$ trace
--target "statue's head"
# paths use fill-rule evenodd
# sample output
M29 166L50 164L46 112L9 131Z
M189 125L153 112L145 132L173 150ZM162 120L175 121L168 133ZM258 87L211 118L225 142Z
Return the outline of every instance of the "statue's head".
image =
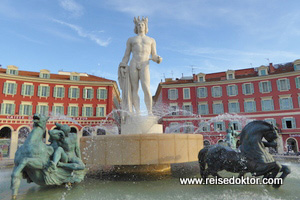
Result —
M56 125L58 130L62 130L64 132L65 136L69 137L68 136L71 130L70 126L66 125L67 124L64 125L57 123L54 124Z
M146 35L148 32L148 18L146 17L147 18L142 17L142 19L140 19L139 15L138 18L134 17L134 25L135 23L134 33L138 34L139 33L139 29L144 29Z
M44 129L46 128L46 124L48 120L50 117L47 117L43 115L39 114L34 114L33 119L33 126L36 127L42 127L40 128Z

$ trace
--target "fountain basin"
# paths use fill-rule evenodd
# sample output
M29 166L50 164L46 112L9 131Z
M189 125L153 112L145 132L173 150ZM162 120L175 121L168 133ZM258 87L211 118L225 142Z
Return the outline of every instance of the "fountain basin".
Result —
M133 166L142 165L150 169L148 165L154 165L158 170L160 165L163 169L168 165L176 163L180 163L193 162L198 160L198 153L203 147L203 136L199 134L133 134L131 135L113 135L95 136L81 137L80 143L83 160L87 167L93 170L101 169L104 166Z

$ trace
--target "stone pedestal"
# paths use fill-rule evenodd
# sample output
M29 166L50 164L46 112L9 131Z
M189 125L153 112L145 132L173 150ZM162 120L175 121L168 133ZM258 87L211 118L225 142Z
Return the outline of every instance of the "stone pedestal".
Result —
M136 134L154 134L152 133L158 134L162 134L163 132L163 127L162 125L157 123L158 119L156 116L145 116L131 115L133 116L128 116L127 115L126 120L122 121L121 128L121 135Z
M198 160L198 153L203 147L203 136L199 134L132 134L128 135L113 135L95 136L81 137L81 146L82 158L85 164L91 169L96 169L100 170L102 166L132 166L133 168L138 165L149 166L146 168L151 169L150 165L162 165L164 166L175 163L180 163L193 162Z

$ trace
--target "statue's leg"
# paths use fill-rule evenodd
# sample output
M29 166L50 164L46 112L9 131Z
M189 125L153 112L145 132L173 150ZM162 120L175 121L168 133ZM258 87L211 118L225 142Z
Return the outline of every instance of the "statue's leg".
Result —
M132 63L130 67L129 66L130 76L131 89L132 95L132 102L134 107L137 114L139 114L140 110L140 100L138 95L139 85L139 76L137 68L135 63Z
M142 68L139 75L141 80L141 84L144 94L144 99L148 112L149 115L152 115L152 98L150 90L150 77L149 64L148 64Z
M85 169L85 166L83 162L78 158L78 159L75 158L71 160L70 163L64 163L60 162L59 161L58 166L66 169L77 170L81 170Z

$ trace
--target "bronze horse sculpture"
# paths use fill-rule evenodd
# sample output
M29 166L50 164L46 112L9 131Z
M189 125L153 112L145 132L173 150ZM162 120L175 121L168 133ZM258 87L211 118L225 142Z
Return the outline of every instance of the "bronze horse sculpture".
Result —
M252 121L244 127L240 135L240 152L234 150L229 147L217 144L206 147L199 151L198 157L200 169L200 174L202 178L207 178L208 175L212 175L217 177L221 177L218 173L218 171L224 170L235 173L239 173L239 177L249 172L254 176L264 176L264 178L275 178L279 172L282 172L280 178L284 179L291 171L288 166L282 165L274 160L273 156L269 153L265 147L277 147L276 139L279 137L277 128L265 121ZM277 188L281 185L275 185L274 183L273 187ZM264 137L266 141L262 141Z
M20 183L22 177L27 179L27 182L33 182L37 184L42 186L49 185L61 185L65 183L72 183L81 182L85 175L84 164L80 169L82 170L73 170L69 168L57 167L54 171L51 167L53 156L55 152L54 143L48 145L43 142L43 136L46 131L46 123L49 118L39 114L35 114L33 117L33 130L29 134L23 145L16 152L14 161L15 165L11 176L11 180L12 198L16 199ZM64 130L53 130L52 139L54 139L57 132L61 132ZM50 137L51 139L51 131L49 131ZM56 138L57 140L61 140L60 138Z

